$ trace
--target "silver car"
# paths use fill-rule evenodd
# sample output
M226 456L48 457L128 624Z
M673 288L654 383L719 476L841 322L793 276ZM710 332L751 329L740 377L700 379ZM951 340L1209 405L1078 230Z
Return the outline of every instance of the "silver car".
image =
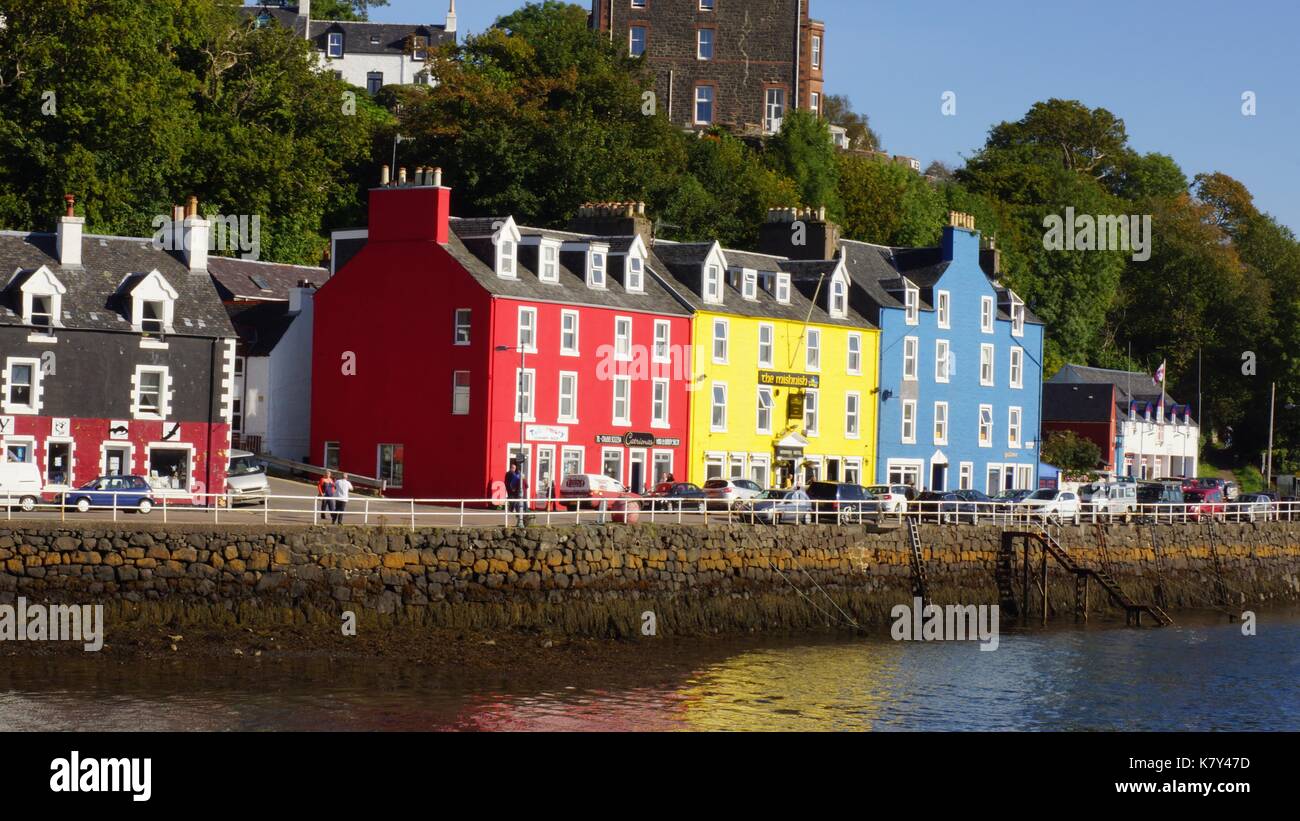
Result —
M250 452L242 450L230 450L230 464L227 476L227 506L231 507L245 503L266 503L270 492L270 488L264 465Z
M739 515L742 520L750 523L777 524L784 522L801 523L810 523L813 517L812 513L813 505L809 495L801 489L766 489L758 496L738 504Z
M714 479L706 481L703 487L708 507L712 509L732 509L736 507L737 503L752 499L760 495L764 491L758 484L750 480L739 479Z

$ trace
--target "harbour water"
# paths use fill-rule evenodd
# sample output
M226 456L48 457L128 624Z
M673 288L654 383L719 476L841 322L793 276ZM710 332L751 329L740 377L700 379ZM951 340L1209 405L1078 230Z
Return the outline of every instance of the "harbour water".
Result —
M884 633L867 637L730 640L647 648L645 655L615 670L553 669L523 673L458 669L395 660L296 658L183 659L143 662L67 656L0 655L0 730L1300 730L1300 610L1259 611L1256 636L1243 636L1241 626L1210 614L1179 614L1177 627L1135 630L1116 625L1003 631L997 651L981 653L978 643L894 642Z

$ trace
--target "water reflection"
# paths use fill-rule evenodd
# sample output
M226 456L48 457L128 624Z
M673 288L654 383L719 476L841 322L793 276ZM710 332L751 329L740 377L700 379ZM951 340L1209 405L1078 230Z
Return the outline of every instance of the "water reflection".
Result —
M311 659L208 660L134 664L72 658L0 657L0 730L639 730L1073 730L1300 729L1300 618L1291 613L1261 618L1259 636L1243 637L1237 625L1183 618L1184 626L1154 630L1084 628L1003 633L998 651L981 652L977 643L896 643L882 637L823 640L771 640L706 644L681 653L650 653L633 668L595 674L583 669L524 673L478 672L411 662Z

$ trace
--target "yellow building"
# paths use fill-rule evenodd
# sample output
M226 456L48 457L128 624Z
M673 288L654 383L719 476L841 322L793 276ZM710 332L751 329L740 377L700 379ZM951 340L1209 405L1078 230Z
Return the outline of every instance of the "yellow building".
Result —
M700 484L711 478L750 478L763 487L779 487L821 479L869 484L875 476L879 331L851 308L850 282L841 260L802 261L745 252L725 251L716 244L655 243L656 271L666 270L665 281L693 311L690 386L689 470L677 478Z

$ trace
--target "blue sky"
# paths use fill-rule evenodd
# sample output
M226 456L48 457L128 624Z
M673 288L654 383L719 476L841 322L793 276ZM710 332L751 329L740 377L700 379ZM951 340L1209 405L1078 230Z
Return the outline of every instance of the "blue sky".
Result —
M1051 97L1075 98L1110 110L1125 121L1132 147L1171 154L1190 178L1198 172L1221 171L1241 180L1255 194L1257 205L1300 233L1300 84L1300 49L1295 46L1300 7L1291 0L1259 0L1237 4L1199 0L1095 0L1086 4L998 0L972 4L969 0L812 0L812 14L826 22L828 93L847 95L870 119L888 151L918 157L924 165L936 159L956 165L983 143L990 125L1020 118L1033 102ZM447 0L391 0L391 6L373 10L371 19L400 22L442 22ZM482 31L499 16L523 5L524 0L457 0L461 33ZM946 90L956 93L957 116L941 115L941 97ZM1257 114L1242 116L1242 93L1255 92Z

